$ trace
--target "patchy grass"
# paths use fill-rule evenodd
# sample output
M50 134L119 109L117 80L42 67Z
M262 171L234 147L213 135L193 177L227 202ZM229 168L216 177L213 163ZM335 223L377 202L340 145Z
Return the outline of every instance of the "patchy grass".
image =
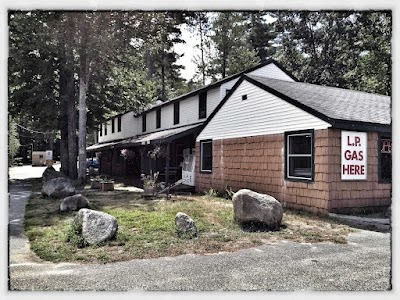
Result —
M60 200L45 198L37 194L32 195L26 208L25 223L26 234L30 240L32 250L42 259L57 262L65 261L74 262L98 262L102 263L135 259L173 256L190 253L212 253L224 251L234 251L267 243L274 243L282 239L286 239L298 242L325 242L346 243L346 236L352 229L347 226L337 224L330 219L302 212L285 211L282 226L279 231L262 232L245 232L233 220L233 209L231 201L214 197L179 197L168 200L159 199L155 200L143 200L139 194L126 191L100 192L89 191L83 194L89 199L92 209L103 211L116 217L119 227L116 239L108 242L101 246L85 246L76 234L77 229L72 227L72 221L76 213L59 213ZM179 238L175 231L175 214L180 211L190 215L195 222L198 230L198 237L191 239Z

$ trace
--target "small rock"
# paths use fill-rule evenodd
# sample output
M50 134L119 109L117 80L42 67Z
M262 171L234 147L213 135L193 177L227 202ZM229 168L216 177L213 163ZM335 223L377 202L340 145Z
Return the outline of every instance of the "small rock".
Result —
M82 229L82 236L88 244L99 244L105 241L110 240L114 238L117 232L118 228L118 224L116 218L106 213L84 208L81 208L78 213L74 220L75 226L79 225Z
M179 211L176 215L175 219L176 229L178 236L180 236L184 235L190 238L198 236L197 235L197 229L195 223L187 214L180 212Z
M89 206L89 202L87 198L80 194L75 195L64 198L61 204L60 205L60 211L63 212L70 211L74 211L78 210L82 208L86 208Z
M69 178L63 177L57 177L59 178L55 178L51 179L43 184L42 190L42 194L46 196L60 198L70 196L74 194L75 194L75 188L73 182Z

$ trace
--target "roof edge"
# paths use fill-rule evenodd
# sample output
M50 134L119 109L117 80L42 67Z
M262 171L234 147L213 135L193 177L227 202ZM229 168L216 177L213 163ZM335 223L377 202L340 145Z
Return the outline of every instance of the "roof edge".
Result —
M335 120L331 118L322 113L321 113L314 109L309 107L310 106L305 105L294 99L286 95L285 95L270 87L265 85L262 83L246 75L244 75L244 79L258 87L276 96L297 107L326 122L331 124L333 127L334 121Z
M281 65L281 64L272 58L269 58L257 65L243 71L226 77L220 80L200 88L185 94L172 99L161 104L139 113L137 113L133 116L137 117L143 114L153 111L157 109L168 105L185 99L195 95L202 92L205 92L211 89L219 86L230 80L232 80L245 74L251 72L255 70L263 67L272 63L276 65L278 68L295 81L298 82L298 79Z

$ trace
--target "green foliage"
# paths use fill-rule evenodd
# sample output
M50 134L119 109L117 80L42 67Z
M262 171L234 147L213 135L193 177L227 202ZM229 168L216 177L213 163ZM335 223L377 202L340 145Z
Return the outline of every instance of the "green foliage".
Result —
M209 191L205 192L205 197L210 198L216 198L214 197L223 198L228 200L232 200L232 198L235 192L229 187L224 188L226 189L220 190L216 190L212 188L209 189Z
M18 153L20 147L19 136L16 123L13 119L13 118L9 116L8 137L8 156L9 166L13 163L15 155Z
M246 21L243 13L237 12L221 12L216 14L216 17L212 21L212 26L214 34L211 37L212 45L215 50L211 63L212 67L211 70L213 79L219 79L242 71L258 64L260 60L257 56L257 52L248 44L246 37Z
M205 196L208 197L216 197L218 196L218 192L212 188L210 188L206 193L205 191Z
M173 256L190 253L211 253L221 251L233 251L262 244L266 240L270 239L274 240L283 238L303 242L318 242L322 241L345 242L345 237L349 230L347 226L341 225L335 225L328 219L305 213L285 211L284 218L285 225L280 231L270 232L255 232L251 233L242 231L239 225L234 222L232 202L221 198L205 199L201 197L179 198L175 201L151 201L141 199L140 194L124 191L115 191L110 194L92 192L85 195L97 210L113 215L118 220L118 232L115 240L105 242L104 244L87 246L81 238L81 228L78 224L72 225L74 216L70 214L58 214L59 204L35 194L30 200L26 208L25 231L30 241L31 248L37 255L43 259L55 262L69 261L88 262L109 262L142 258ZM181 211L186 213L195 221L198 232L197 239L183 238L177 236L175 224L175 215Z
M65 240L69 243L79 248L83 248L89 245L87 243L84 239L82 235L82 224L78 222L72 222L71 226L67 229Z
M391 12L373 12L369 11L357 12L338 12L280 11L274 14L277 19L274 24L278 34L276 42L279 46L276 57L279 61L295 74L300 81L378 93L387 95L391 94Z

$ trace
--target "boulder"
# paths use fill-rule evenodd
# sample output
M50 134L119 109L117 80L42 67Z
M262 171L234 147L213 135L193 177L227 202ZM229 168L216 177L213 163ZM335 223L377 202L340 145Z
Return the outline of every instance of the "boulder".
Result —
M176 230L179 237L183 235L191 238L197 236L197 229L195 223L187 214L180 212L178 212L175 217Z
M80 194L75 195L64 198L61 204L60 205L60 210L61 212L74 211L78 210L82 208L86 208L89 206L89 202L87 198Z
M235 221L247 228L251 230L265 229L274 230L279 229L283 215L283 209L281 203L271 196L270 195L262 194L246 189L241 189L233 195L232 199L233 203Z
M43 183L44 183L50 180L55 178L64 177L61 173L55 170L54 167L50 166L46 168L42 175L42 177Z
M68 178L64 177L57 177L59 178L55 178L51 179L43 184L42 190L42 194L46 196L60 198L66 197L75 194L75 188L73 182L73 181Z
M84 208L83 208L78 211L78 213L74 219L75 227L81 227L81 234L85 241L89 244L99 244L110 239L114 238L117 232L118 228L118 224L116 218L106 213Z

